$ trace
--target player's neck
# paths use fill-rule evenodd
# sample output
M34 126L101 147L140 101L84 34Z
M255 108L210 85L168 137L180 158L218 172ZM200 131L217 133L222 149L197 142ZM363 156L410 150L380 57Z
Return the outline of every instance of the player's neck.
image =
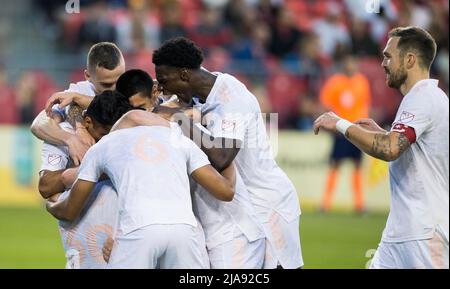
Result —
M216 80L217 76L205 70L199 70L193 82L194 83L196 84L195 91L194 90L195 95L199 97L203 102L206 101L206 100L212 89Z
M429 79L430 77L429 71L422 71L415 73L411 73L408 77L404 84L400 87L400 90L403 96L404 96L409 93L409 91L413 88L415 84L422 80Z

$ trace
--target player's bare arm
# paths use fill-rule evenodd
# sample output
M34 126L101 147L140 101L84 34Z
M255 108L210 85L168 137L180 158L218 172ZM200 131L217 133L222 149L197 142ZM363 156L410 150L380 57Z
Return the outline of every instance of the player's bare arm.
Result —
M345 135L347 139L360 149L373 157L386 161L395 161L410 145L408 138L403 134L396 132L392 132L372 130L368 130L359 125L350 125L346 131ZM319 133L320 129L324 129L329 131L336 132L336 126L340 118L332 112L328 112L317 118L314 124L314 130L315 134Z
M132 110L123 115L113 126L110 131L111 132L121 129L129 128L137 126L161 126L170 127L169 122L165 119L154 113L141 110Z
M75 165L79 165L85 153L95 142L86 130L84 126L82 126L80 122L82 119L82 111L80 107L74 105L69 110L68 115L68 119L76 130L75 134L70 133L62 129L55 120L47 116L43 110L33 122L31 129L32 133L37 137L42 140L55 145L64 145L69 147L69 154Z
M195 181L212 194L216 198L222 201L228 202L233 200L235 191L236 176L234 164L232 163L219 174L211 165L204 166L194 171L191 175Z
M61 176L64 171L64 169L60 170L54 171L44 170L40 173L39 183L38 184L38 189L41 195L44 199L47 199L56 194L64 191L66 186L65 185L62 181L62 180Z
M85 205L88 199L90 194L94 188L96 184L95 182L91 182L79 179L75 183L68 197L61 201L53 202L48 200L46 205L47 211L59 220L72 221L78 217L81 211Z
M64 184L66 188L70 188L76 180L78 172L79 167L75 167L73 168L69 168L63 171L61 178L62 183Z
M56 104L58 104L60 109L64 108L70 104L74 103L78 105L83 109L86 109L92 101L92 97L78 93L74 92L60 92L53 94L47 101L45 105L45 110L48 116L50 116L52 109L52 107Z
M241 141L235 139L231 139L219 137L214 137L205 130L205 131L195 125L194 114L190 112L186 113L181 109L180 112L173 115L171 119L179 124L183 132L183 134L193 140L205 153L214 168L221 172L226 168L229 167L238 153L241 145Z

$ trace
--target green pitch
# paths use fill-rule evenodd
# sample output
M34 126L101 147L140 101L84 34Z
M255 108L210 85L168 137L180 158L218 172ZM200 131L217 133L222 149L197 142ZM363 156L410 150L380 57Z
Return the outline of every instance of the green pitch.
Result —
M305 268L363 268L373 253L370 249L376 249L386 220L386 214L369 214L365 216L359 216L348 213L321 214L313 212L304 211L301 220L301 238ZM0 268L64 268L65 260L56 222L52 217L47 214L44 208L20 208L0 207Z

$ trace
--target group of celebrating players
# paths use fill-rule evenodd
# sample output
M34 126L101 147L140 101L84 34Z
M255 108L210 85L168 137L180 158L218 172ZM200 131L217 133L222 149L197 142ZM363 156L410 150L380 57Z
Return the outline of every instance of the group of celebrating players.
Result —
M265 121L255 96L236 78L226 73L210 72L202 67L203 57L201 49L187 38L175 38L167 41L153 53L156 82L143 70L125 70L125 60L116 44L103 42L92 46L87 56L86 81L71 84L68 90L49 97L44 111L36 117L30 130L44 141L39 183L39 190L46 203L47 211L60 220L59 227L67 259L67 268L153 268L246 269L301 268L303 264L300 240L300 205L296 188L274 160L267 135ZM316 133L323 129L341 133L360 149L374 157L390 162L391 194L391 212L379 247L372 263L371 268L448 268L448 157L448 129L448 98L428 76L436 51L436 43L426 31L415 27L393 29L384 52L383 66L386 72L388 86L400 89L404 97L391 131L382 130L373 120L365 119L351 123L330 112L319 117L313 126Z

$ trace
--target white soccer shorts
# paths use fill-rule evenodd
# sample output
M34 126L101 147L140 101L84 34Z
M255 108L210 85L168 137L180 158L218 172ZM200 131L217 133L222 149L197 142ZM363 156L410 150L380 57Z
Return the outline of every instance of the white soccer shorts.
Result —
M205 264L206 249L204 244L199 236L199 229L190 225L182 224L175 224L171 225L151 225L140 228L125 235L117 235L107 268L112 269L128 268L133 269L205 269L209 268L209 264Z
M210 261L211 269L262 269L263 267L265 252L265 238L258 239L250 243L247 238L240 230L236 228L234 234L233 240L226 242L208 250L209 259Z
M393 243L381 242L371 262L370 269L449 269L449 244L443 233L438 228L431 239L410 241L397 243Z

